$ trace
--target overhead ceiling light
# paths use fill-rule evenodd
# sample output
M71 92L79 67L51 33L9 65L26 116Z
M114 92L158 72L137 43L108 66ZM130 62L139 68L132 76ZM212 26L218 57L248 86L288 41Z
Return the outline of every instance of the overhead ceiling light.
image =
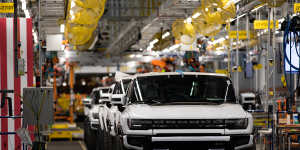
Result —
M140 58L144 56L140 54L138 54L134 56L137 58Z
M74 16L74 11L72 10L70 10L70 15L73 16Z
M23 12L25 13L25 18L30 18L30 14L28 10L27 9Z
M22 1L22 10L26 10L27 8L26 2L24 1Z
M86 85L86 81L84 79L82 82L83 87L84 86Z
M126 66L132 67L136 66L136 62L135 61L131 61L126 63L128 65Z
M169 51L172 51L180 47L180 45L178 44L176 44L172 46L169 48Z
M196 13L191 17L194 19L198 18L198 17L202 14L198 12Z
M193 18L189 17L186 19L186 23L190 23L188 24L192 23L192 19Z
M62 24L60 26L60 32L63 33L65 28L65 26L66 25Z
M154 39L154 40L150 42L150 45L152 45L156 44L159 40L158 39Z
M71 8L75 7L76 5L74 1L71 1Z
M169 36L170 36L170 32L167 32L162 35L162 39L164 39Z
M208 10L208 8L205 8L206 13Z
M66 50L64 51L65 57L66 58L70 58L71 54L72 53L68 50Z

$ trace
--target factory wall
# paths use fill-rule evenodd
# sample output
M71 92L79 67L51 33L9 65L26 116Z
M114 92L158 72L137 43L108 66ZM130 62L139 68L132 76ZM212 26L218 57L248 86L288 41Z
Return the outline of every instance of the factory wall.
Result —
M0 18L0 81L0 90L14 90L14 94L8 94L8 96L12 98L13 116L22 116L21 107L21 101L22 89L26 87L33 87L33 79L34 75L33 66L33 50L32 27L32 19L20 18L18 20L18 39L21 45L19 49L19 57L24 60L24 75L17 77L15 75L14 66L15 68L14 57L14 41L13 18ZM17 135L9 134L11 135L0 135L0 150L21 150L22 148L21 141ZM14 132L22 127L22 119L0 119L0 132ZM1 108L1 116L7 116L8 112L7 105L5 105L4 108ZM33 130L32 126L29 130Z

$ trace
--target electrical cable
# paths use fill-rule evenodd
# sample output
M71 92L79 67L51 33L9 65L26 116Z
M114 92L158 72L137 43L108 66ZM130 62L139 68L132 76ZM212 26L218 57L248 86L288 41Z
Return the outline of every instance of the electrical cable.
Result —
M287 76L287 72L289 72L289 77L290 85L286 85L290 94L290 98L293 99L294 97L295 91L298 89L299 85L299 76L298 76L296 84L296 88L295 90L292 86L292 72L296 72L300 73L300 54L298 50L298 45L299 39L298 41L299 35L297 29L297 18L294 18L290 20L289 15L287 18L287 26L284 30L283 42L284 58L285 62L284 63L284 69L287 69L286 68L286 62L289 66L289 69L291 70L288 71L285 70L284 73L285 78L288 79ZM292 60L292 48L295 47L296 57L298 56L299 62L299 66L297 67L291 62ZM287 44L289 44L289 59L287 56ZM293 71L292 70L293 68L295 70ZM294 45L293 43L294 41ZM288 82L286 83L288 84Z

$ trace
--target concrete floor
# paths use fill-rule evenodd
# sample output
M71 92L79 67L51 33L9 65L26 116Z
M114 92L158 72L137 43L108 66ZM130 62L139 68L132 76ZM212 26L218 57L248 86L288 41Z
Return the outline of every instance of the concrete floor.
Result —
M47 145L46 149L49 150L87 150L83 141L71 141L73 142L69 141L55 141L47 143Z

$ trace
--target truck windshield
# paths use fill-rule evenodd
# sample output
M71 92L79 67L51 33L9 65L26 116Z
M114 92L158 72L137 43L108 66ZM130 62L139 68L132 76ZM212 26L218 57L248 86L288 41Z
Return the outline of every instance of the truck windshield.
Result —
M169 103L224 103L225 101L231 103L235 103L236 101L231 81L227 77L213 76L209 76L197 75L199 76L191 75L173 75L167 76L155 76L141 77L137 78L138 84L140 88L143 103L162 103L160 104Z

